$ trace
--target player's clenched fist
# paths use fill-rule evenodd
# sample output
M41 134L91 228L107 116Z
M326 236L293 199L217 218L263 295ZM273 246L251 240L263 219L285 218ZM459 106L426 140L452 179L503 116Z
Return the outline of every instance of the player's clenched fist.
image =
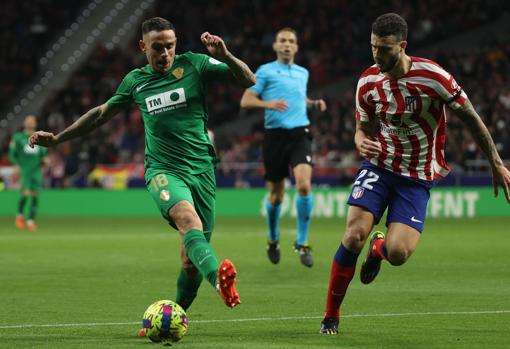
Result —
M42 131L37 131L30 136L29 140L29 144L32 148L35 145L39 145L41 146L48 147L56 145L58 143L56 137L53 133Z
M201 36L201 40L208 50L213 57L221 61L224 61L228 54L228 51L224 42L223 39L218 36L210 34L209 32L204 32Z

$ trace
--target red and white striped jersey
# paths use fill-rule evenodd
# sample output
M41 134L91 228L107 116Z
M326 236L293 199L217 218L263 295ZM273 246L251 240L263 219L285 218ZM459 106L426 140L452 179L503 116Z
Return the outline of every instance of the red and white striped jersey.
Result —
M456 82L452 75L447 72L435 62L423 58L411 57L412 65L408 73L396 79L390 78L381 73L378 67L374 65L365 71L361 76L358 82L356 98L356 118L361 121L379 123L379 128L377 136L382 148L381 154L377 157L368 159L371 163L401 175L429 181L446 176L449 170L444 158L445 134L446 119L445 110L446 105L453 109L459 108L467 101L467 96Z

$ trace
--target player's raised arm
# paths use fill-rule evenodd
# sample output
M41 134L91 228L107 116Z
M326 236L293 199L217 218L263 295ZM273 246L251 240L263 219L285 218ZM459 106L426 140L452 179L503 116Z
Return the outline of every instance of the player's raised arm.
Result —
M29 140L29 146L38 145L49 147L54 146L68 140L82 136L101 126L108 121L120 111L120 107L116 106L111 106L106 103L91 109L83 115L71 125L55 136L53 133L42 131L38 131L32 134Z
M247 65L247 64L242 61L229 52L223 40L219 36L213 35L205 31L201 36L201 40L208 50L212 57L228 65L238 84L243 87L249 87L254 85L256 81L255 75Z
M507 200L510 204L510 172L504 165L498 153L495 145L489 131L478 114L468 99L462 106L452 110L460 119L468 129L479 146L487 157L492 170L494 190L494 195L498 196L498 188L500 184L503 188Z

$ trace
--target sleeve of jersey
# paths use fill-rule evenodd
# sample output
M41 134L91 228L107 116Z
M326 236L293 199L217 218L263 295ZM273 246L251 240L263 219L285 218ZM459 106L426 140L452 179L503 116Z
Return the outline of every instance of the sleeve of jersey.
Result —
M355 112L356 116L356 119L360 121L365 122L373 121L375 118L375 110L373 106L369 103L370 97L368 85L369 85L367 79L362 77L358 81L356 92L356 108Z
M249 89L253 91L258 95L260 96L264 90L266 85L267 81L265 70L261 67L258 68L255 74L256 76L256 84L250 87Z
M435 89L440 96L444 103L454 110L459 108L464 105L465 102L468 98L466 94L463 90L458 84L452 75L441 68L435 75L436 84Z
M118 87L115 93L106 103L110 106L120 106L121 108L130 106L133 102L132 93L133 78L132 80L131 74L127 74L124 78Z
M207 55L200 54L195 55L199 58L199 65L198 69L203 77L205 77L206 81L231 81L233 77L230 69L228 65Z

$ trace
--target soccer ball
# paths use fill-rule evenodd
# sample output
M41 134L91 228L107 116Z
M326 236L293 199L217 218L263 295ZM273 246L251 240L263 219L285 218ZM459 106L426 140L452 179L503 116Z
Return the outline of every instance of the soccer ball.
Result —
M160 300L150 305L144 313L142 325L146 336L153 342L177 342L184 336L187 330L188 320L186 313L178 304L170 300Z

